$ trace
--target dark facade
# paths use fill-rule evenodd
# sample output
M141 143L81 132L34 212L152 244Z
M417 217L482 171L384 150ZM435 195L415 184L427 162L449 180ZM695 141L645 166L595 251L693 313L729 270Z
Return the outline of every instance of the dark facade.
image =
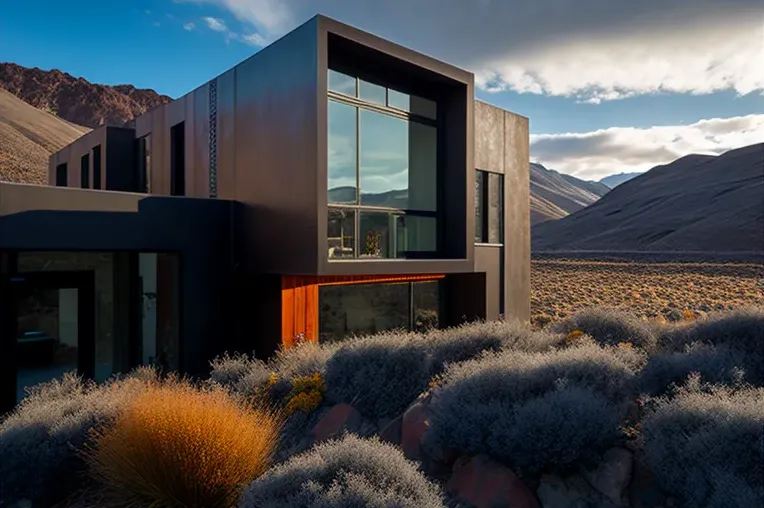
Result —
M5 285L0 295L7 315L19 316L25 304L12 285L50 271L47 286L78 283L85 307L95 306L94 316L67 314L80 327L79 370L99 378L92 365L109 356L114 371L161 358L167 367L195 374L205 372L209 359L225 349L267 355L298 340L322 341L391 328L419 329L457 324L470 319L506 317L527 320L530 313L528 119L474 100L474 75L319 15L245 61L179 99L134 119L134 129L104 127L90 132L50 158L49 184L77 189L0 185L0 248ZM4 318L4 348L14 352L35 343L32 321L65 337L64 307L71 294L59 288L59 318L55 327L38 315L23 325ZM73 253L110 260L107 269L60 260ZM160 345L171 344L172 355L159 355ZM103 339L119 323L126 325L108 340ZM9 363L5 370L15 377L18 368ZM82 324L92 318L97 326Z

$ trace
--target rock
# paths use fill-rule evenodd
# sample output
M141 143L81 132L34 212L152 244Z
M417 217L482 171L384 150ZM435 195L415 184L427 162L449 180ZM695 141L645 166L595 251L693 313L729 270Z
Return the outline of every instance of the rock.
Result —
M380 440L386 442L397 445L401 445L402 433L402 423L403 417L399 416L387 424L380 434Z
M583 475L589 484L615 504L623 505L624 493L631 479L633 458L632 453L623 448L616 447L608 450L603 454L602 460L596 469L584 471Z
M401 434L400 445L404 452L407 458L414 460L421 460L422 456L422 451L421 446L424 435L429 426L427 406L425 402L416 402L406 410L402 417Z
M470 458L466 457L460 458L455 462L452 475L447 484L446 488L460 499L478 508L508 507L513 508L539 508L539 503L531 490L508 468L484 455Z
M359 429L364 423L361 414L349 404L337 404L330 409L327 413L314 427L312 431L314 441L318 442L341 435L345 431L353 432Z

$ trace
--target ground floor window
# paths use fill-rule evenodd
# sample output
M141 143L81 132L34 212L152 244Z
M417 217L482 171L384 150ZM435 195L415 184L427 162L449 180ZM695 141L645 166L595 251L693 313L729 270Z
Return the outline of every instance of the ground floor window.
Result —
M11 406L22 399L27 387L59 377L70 371L102 382L113 374L127 371L137 365L153 364L168 370L177 370L179 365L179 262L177 254L112 252L23 251L3 254L0 278L0 356L1 375L0 406Z
M426 280L422 281L379 283L331 284L319 285L318 292L319 314L319 341L337 340L350 336L366 335L393 329L420 331L439 326L440 312L440 280Z

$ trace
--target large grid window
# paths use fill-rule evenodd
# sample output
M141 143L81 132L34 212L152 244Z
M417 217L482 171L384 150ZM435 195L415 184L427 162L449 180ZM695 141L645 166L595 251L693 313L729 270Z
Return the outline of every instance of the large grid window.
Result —
M479 243L502 244L504 240L503 232L504 228L504 179L502 174L476 170L475 175L475 241Z
M386 258L420 258L435 257L438 249L438 206L437 109L434 101L407 94L333 70L328 71L328 255L329 259Z

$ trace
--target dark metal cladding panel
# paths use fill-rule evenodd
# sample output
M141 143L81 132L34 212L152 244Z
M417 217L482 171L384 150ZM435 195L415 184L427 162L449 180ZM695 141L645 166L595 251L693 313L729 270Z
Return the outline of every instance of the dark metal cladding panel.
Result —
M187 118L193 118L193 125L191 129L186 125L187 136L191 136L193 147L189 154L192 159L193 174L189 174L187 169L187 195L201 198L209 197L210 175L209 169L210 159L210 116L209 93L210 82L193 91L188 97L187 101L189 106L193 103L193 115L187 115Z
M235 163L235 83L236 68L235 67L217 78L217 123L218 127L217 136L217 194L219 198L228 199L233 199L235 195L236 170Z
M500 306L502 277L501 269L501 265L503 253L503 248L499 246L475 246L475 271L485 273L486 314L485 318L489 320L494 320L498 318L501 312Z
M80 160L83 155L91 153L94 146L101 145L102 149L102 154L106 152L106 145L107 131L115 128L102 126L87 133L49 157L48 185L56 186L56 165L67 163L67 187L79 188L81 184ZM93 164L91 163L89 182L93 182L92 173L92 168Z
M314 18L237 66L235 76L235 199L243 204L244 226L242 233L249 238L239 260L246 271L265 273L316 273L317 255L317 156L318 125L317 112L317 22Z

